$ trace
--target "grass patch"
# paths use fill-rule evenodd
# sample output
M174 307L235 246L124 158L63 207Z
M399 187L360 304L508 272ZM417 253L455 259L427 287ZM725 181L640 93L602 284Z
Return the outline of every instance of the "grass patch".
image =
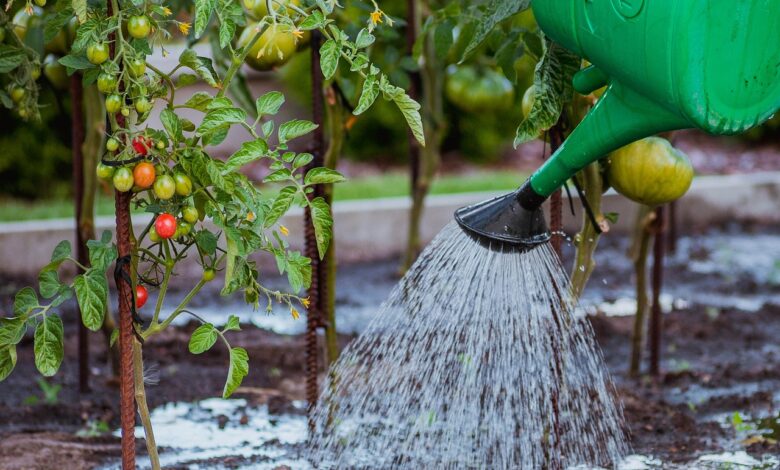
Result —
M431 194L455 194L469 192L512 190L519 186L528 175L510 171L486 171L464 175L447 175L436 179L431 188ZM384 175L356 178L336 185L335 196L337 201L394 197L401 197L409 195L409 178L407 174L399 172L390 172ZM64 198L42 201L26 201L14 199L0 199L0 222L5 222L74 217L74 209L72 200ZM114 215L114 201L112 196L100 192L96 199L96 215Z

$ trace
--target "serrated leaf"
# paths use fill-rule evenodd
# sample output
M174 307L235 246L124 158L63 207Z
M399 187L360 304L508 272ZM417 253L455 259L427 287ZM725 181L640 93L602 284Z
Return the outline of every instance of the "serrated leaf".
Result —
M51 42L62 30L74 14L73 8L67 7L59 11L54 15L46 19L44 27L44 42L47 43ZM84 3L84 16L86 16L86 1ZM73 0L74 4L83 0ZM82 22L82 18L78 21Z
M292 179L292 174L289 169L285 168L280 169L275 171L270 174L265 178L264 178L263 182L277 182Z
M84 23L87 18L87 10L88 4L87 0L72 0L72 6L73 10L78 18L79 23Z
M61 319L55 315L50 315L40 322L36 328L34 336L34 355L36 367L41 374L47 377L53 376L58 370L61 364L63 357L63 325Z
M326 80L331 79L335 73L338 67L340 57L341 49L340 45L332 39L330 39L323 43L320 49L320 64L323 75Z
M83 324L89 329L93 331L99 331L103 324L108 298L108 286L105 276L92 269L83 274L75 277L73 285L81 313Z
M0 318L0 347L7 345L14 345L20 342L27 330L27 316L18 316L20 317Z
M203 253L210 255L214 255L216 252L218 241L216 235L207 230L203 230L195 233L195 240L198 247Z
M227 398L231 396L236 389L240 386L244 378L249 373L248 355L245 349L236 347L230 349L230 363L227 378L223 392L223 398Z
M579 70L581 61L579 57L553 42L545 41L546 48L542 58L536 67L534 81L536 95L530 112L518 127L514 143L515 147L525 142L535 139L542 132L552 127L559 118L565 103L570 101L573 93L572 80L575 73Z
M236 23L232 20L227 18L221 22L219 28L219 44L222 49L226 48L230 43L232 39L235 34L236 28Z
M297 293L302 289L310 287L312 270L311 265L311 260L297 252L289 252L287 255L284 266L291 289L291 291Z
M205 323L197 328L192 334L188 346L191 353L196 354L200 354L210 349L215 344L218 337L218 333L213 324L209 323Z
M304 167L313 161L313 155L309 153L301 153L295 157L293 164L293 168L298 169Z
M318 128L318 125L307 120L293 120L284 123L278 127L278 138L280 143L284 143L307 134Z
M204 117L197 131L201 135L211 132L223 126L228 126L232 124L244 122L246 120L247 116L245 111L239 108L229 107L224 107L209 111Z
M357 107L353 111L353 115L360 115L371 107L379 94L379 84L376 75L368 75L364 81L362 90Z
M392 85L388 83L386 77L382 76L380 82L380 89L384 94L386 99L394 102L404 117L415 139L423 146L425 146L425 137L423 129L422 120L421 116L419 112L421 105L409 97L403 89Z
M5 45L0 45L0 73L7 73L17 68L24 60L25 55L21 49Z
M241 331L239 317L235 315L230 315L229 318L224 327L223 332L232 331Z
M258 116L271 115L276 115L285 101L285 96L280 92L276 91L272 91L265 94L256 100L256 108Z
M196 92L185 102L183 106L205 112L207 111L209 105L214 98L208 93L203 91Z
M326 23L325 19L321 11L317 10L313 10L309 16L299 25L299 29L306 31L317 29L324 27Z
M29 287L24 287L15 295L13 308L14 316L22 316L26 317L32 309L39 306L37 295L33 288Z
M306 185L315 184L328 184L342 182L346 179L338 171L324 167L318 167L310 170L306 173L304 181Z
M266 228L275 224L289 209L297 192L297 188L294 186L287 186L282 189L274 200L269 211L268 212L264 221L264 225Z
M268 153L268 146L266 142L261 139L251 141L247 141L242 144L239 150L229 157L224 166L224 172L230 172L235 171L247 164L262 158Z
M183 140L183 131L181 122L175 112L169 108L165 108L160 114L160 118L163 125L170 137L176 142Z
M321 197L317 197L309 202L309 206L311 213L311 218L315 231L315 237L317 242L318 252L321 260L323 259L326 253L332 237L332 231L333 221L330 208L325 199Z
M205 30L208 24L213 11L216 9L216 0L195 0L195 16L193 34L194 39L199 38Z
M521 11L526 10L530 5L530 0L490 0L486 6L485 13L478 21L477 27L474 35L465 50L461 59L461 62L465 59L475 50L479 47L489 34L501 22Z
M87 241L90 263L91 267L101 272L105 271L108 267L117 257L116 247L112 244L110 238L105 242L105 236L101 241L93 240Z
M4 380L8 377L15 367L17 361L17 357L16 350L15 346L5 346L0 348L0 381Z
M216 88L217 84L215 77L215 73L211 64L211 60L207 58L198 56L194 50L190 49L186 49L179 57L179 62L192 70L203 80L211 86ZM207 0L197 0L200 1L209 1Z

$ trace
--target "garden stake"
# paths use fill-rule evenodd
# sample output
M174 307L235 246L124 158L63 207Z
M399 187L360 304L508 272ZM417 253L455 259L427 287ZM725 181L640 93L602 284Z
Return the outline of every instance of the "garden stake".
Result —
M523 251L549 241L550 233L541 221L540 206L573 175L589 164L630 143L659 133L696 127L712 134L734 134L744 132L765 122L780 109L780 69L766 65L780 63L780 43L776 40L780 22L780 2L767 0L734 3L693 0L682 2L667 0L624 2L585 2L574 0L532 0L531 5L538 25L548 38L593 64L573 76L573 88L583 96L607 85L606 92L555 153L514 193L460 209L454 216L464 230L483 244L507 246ZM681 33L679 39L648 48L646 44L673 32ZM715 59L724 55L740 57L739 67Z
M655 376L660 375L660 362L663 322L663 317L660 302L660 297L663 279L665 224L664 217L665 213L664 206L659 206L655 211L656 216L655 225L656 227L654 245L654 256L652 276L652 300L651 315L649 329L650 373Z
M89 259L86 244L87 239L84 235L82 228L84 214L82 212L82 200L84 196L84 163L82 146L85 136L83 108L83 91L81 74L75 72L70 79L72 137L71 141L72 151L72 175L74 187L76 256L79 263L83 266L89 265ZM88 331L81 318L80 308L77 318L78 333L79 381L79 391L85 393L89 391L89 340Z
M670 254L675 254L677 249L677 240L678 236L677 223L677 201L672 201L668 206L668 222L667 237L668 245L665 250Z
M323 306L327 301L324 294L327 290L327 286L322 284L326 279L326 267L324 261L320 259L310 208L307 206L304 212L305 255L311 259L312 269L312 277L308 295L310 303L307 314L306 349L306 391L308 423L310 431L314 430L315 423L312 418L312 413L316 404L318 393L318 360L317 329L321 326ZM311 52L312 104L313 122L318 125L313 135L312 152L313 159L308 168L319 167L323 165L324 136L323 131L323 110L324 100L322 88L323 84L323 78L321 70L319 49L321 40L320 32L314 31L312 35ZM322 196L322 187L317 185L309 196L311 199Z

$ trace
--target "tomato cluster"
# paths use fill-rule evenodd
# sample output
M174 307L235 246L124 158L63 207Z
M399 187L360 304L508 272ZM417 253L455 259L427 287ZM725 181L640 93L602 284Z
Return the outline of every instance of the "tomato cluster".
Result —
M447 70L447 80L445 86L445 92L449 101L462 110L474 113L494 111L510 108L514 102L514 88L512 84L502 73L490 68L478 68L474 66L462 66L458 67L452 66Z

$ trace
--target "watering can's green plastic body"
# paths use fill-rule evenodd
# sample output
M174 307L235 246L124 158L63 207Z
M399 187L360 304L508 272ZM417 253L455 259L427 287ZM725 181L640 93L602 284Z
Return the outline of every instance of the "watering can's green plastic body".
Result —
M593 67L582 71L575 77L574 85L578 92L587 93L608 83L609 87L598 103L552 158L531 177L531 185L537 194L546 197L557 189L578 170L616 149L642 138L662 132L686 128L699 128L712 134L731 134L743 132L766 121L780 108L780 0L532 0L532 8L539 26L548 37L591 62Z
M540 205L578 171L609 153L634 141L662 132L688 128L699 128L712 134L731 134L743 132L764 122L780 109L780 0L532 0L531 5L539 26L550 38L589 61L593 66L579 72L574 79L574 88L584 95L608 84L600 100L552 157L515 193L457 210L455 219L467 233L486 246L525 250L546 242L550 237Z

